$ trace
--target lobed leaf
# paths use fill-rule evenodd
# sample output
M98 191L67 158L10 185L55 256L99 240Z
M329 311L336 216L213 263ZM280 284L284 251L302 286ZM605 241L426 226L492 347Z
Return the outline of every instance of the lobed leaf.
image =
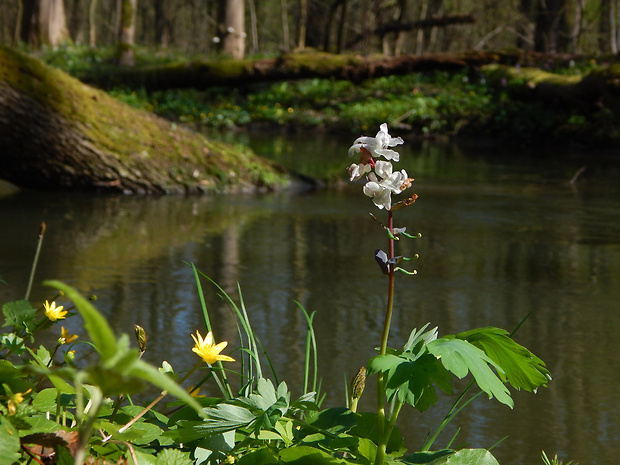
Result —
M487 327L460 333L456 337L467 341L484 351L494 362L502 368L504 373L499 373L503 380L509 382L515 389L522 389L532 392L541 386L545 386L551 380L551 376L544 362L523 346L514 341L505 330L493 327Z
M507 388L489 366L493 366L499 373L503 373L503 369L484 353L485 352L464 340L455 338L453 335L435 340L427 345L429 352L441 360L444 367L459 378L464 378L470 371L479 387L488 394L490 398L494 397L500 402L513 408L513 401Z

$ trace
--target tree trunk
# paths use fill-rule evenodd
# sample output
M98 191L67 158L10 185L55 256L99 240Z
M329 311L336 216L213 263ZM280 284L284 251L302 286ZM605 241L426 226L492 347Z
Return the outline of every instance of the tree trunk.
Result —
M289 178L280 168L248 152L243 152L206 139L170 122L130 107L100 91L89 87L65 74L17 51L0 46L0 178L22 187L51 190L82 190L130 193L190 193L270 189L286 185Z
M117 54L118 64L128 66L135 66L135 31L137 7L137 0L118 0L118 31Z
M242 59L245 54L245 15L244 0L225 0L224 23L223 27L224 33L222 43L222 53L236 59Z
M95 14L96 10L97 0L91 0L89 7L89 46L93 49L96 45L96 27Z
M39 35L41 44L48 45L55 47L59 45L64 41L70 39L69 32L66 23L66 18L63 0L39 0Z
M299 12L297 28L297 49L303 50L306 46L307 23L308 13L308 0L299 0Z
M154 4L155 18L155 40L158 45L163 48L168 48L171 41L171 31L170 22L167 16L165 8L165 0L155 0Z
M290 49L289 24L288 26L288 9L287 0L280 0L281 17L282 27L282 43L283 43L282 47L284 51L289 51Z
M536 23L534 37L534 51L553 53L565 51L565 47L566 41L565 37L566 29L566 0L539 0L536 17Z
M66 24L66 19L63 0L23 0L23 13L21 23L21 40L37 48L43 45L58 46L62 42L69 39L69 33Z
M83 6L81 0L74 0L73 6L72 6L70 14L70 22L69 20L70 27L69 29L72 40L76 43L80 43L84 42L84 23Z

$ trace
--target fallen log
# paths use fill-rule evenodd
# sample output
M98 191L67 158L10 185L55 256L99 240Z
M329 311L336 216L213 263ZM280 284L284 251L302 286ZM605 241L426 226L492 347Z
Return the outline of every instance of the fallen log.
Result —
M143 88L150 91L184 88L204 89L214 86L242 87L264 82L313 78L327 78L357 82L389 75L400 75L415 72L446 71L455 72L468 68L475 69L490 64L526 65L567 63L571 60L579 60L575 55L549 55L521 52L484 52L478 51L429 55L373 56L368 57L350 54L335 54L311 51L282 54L275 58L236 60L216 60L198 59L188 62L130 68L108 65L85 72L78 76L80 80L105 89L121 86L136 89Z
M22 187L51 190L82 190L133 193L194 193L284 188L291 182L291 176L282 169L250 152L215 142L175 124L143 111L137 110L31 57L0 45L0 178Z

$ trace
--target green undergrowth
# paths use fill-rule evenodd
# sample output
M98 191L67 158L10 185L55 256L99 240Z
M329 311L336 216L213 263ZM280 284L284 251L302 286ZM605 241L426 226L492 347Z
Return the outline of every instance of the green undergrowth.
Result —
M280 127L297 130L311 129L346 131L356 134L385 122L401 130L428 137L450 135L481 136L517 139L523 142L565 140L612 141L620 137L618 118L608 107L586 108L578 101L573 107L557 107L530 94L527 83L515 81L506 86L493 82L480 70L465 69L457 73L440 72L420 73L371 79L361 83L321 78L258 84L242 88L212 87L205 89L173 89L165 91L148 92L142 89L114 89L109 93L132 106L199 128ZM112 63L113 51L109 49L95 50L77 47L45 51L41 56L45 61L78 77L87 69ZM150 52L140 49L137 54L138 66L178 62L193 58L176 56L169 52ZM561 68L549 70L558 75L580 77L604 65L591 60ZM522 90L514 91L521 84Z
M455 132L466 123L478 119L489 110L490 94L486 88L478 83L472 83L466 74L450 75L443 72L430 75L418 74L384 77L357 84L342 80L316 79L289 81L257 86L250 89L231 89L219 87L200 91L193 89L161 91L149 93L143 90L118 89L111 91L112 95L136 107L151 111L167 118L211 128L225 128L244 127L252 124L301 128L320 128L332 130L351 130L355 132L376 126L386 121L398 126L424 134L434 134Z

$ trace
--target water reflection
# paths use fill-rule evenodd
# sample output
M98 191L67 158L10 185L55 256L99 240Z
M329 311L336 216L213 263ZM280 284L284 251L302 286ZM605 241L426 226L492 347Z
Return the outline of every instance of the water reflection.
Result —
M495 453L502 463L525 464L538 463L541 449L581 463L610 464L620 438L620 361L619 357L620 303L620 200L616 165L590 162L575 186L567 183L584 161L574 157L543 163L530 153L489 162L494 151L414 143L403 156L406 169L415 177L419 202L399 214L398 223L424 235L421 240L402 242L399 254L420 254L417 277L399 276L392 337L394 347L404 343L412 328L432 321L443 334L489 325L513 329L528 313L532 313L516 337L547 362L555 380L538 394L516 393L515 411L482 399L465 412L438 442L442 445L462 426L457 442L486 447L509 435ZM373 347L378 344L386 285L373 259L374 248L386 246L384 234L367 215L373 204L361 194L359 185L348 185L339 190L216 197L118 197L20 192L0 198L0 275L12 285L0 287L2 301L23 297L41 219L49 224L37 279L59 278L98 298L97 306L109 316L115 331L131 333L134 322L144 326L151 343L145 357L156 364L165 359L179 370L194 364L190 334L202 326L200 306L191 270L184 262L191 262L234 295L239 282L250 317L282 378L299 394L303 368L305 320L293 301L316 313L320 370L327 393L326 405L341 404L344 396L343 375L351 376L374 354ZM271 137L247 140L259 153L271 154L295 169L317 175L321 166L341 170L347 161L333 155L346 153L347 144L315 138L297 141ZM203 281L217 339L228 339L234 348L237 332L231 312L208 283ZM442 398L442 410L406 415L401 426L414 448L421 443L429 427L438 424L450 403ZM362 401L362 408L373 409L372 382ZM36 301L50 297L50 291L36 287L31 298ZM72 332L83 334L77 318L66 322Z

